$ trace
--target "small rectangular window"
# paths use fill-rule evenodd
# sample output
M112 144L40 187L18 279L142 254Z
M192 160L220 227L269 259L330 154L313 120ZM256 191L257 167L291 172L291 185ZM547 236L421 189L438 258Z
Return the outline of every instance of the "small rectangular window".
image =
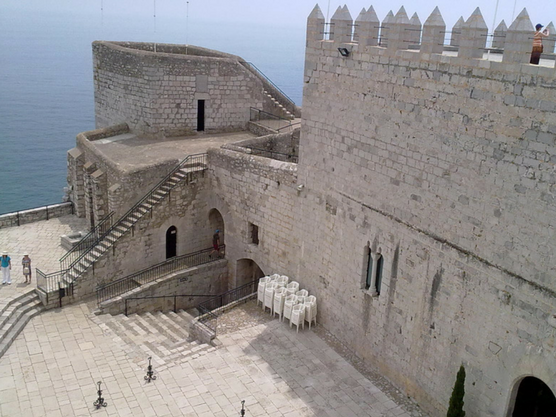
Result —
M257 245L259 244L259 230L258 226L252 223L249 223L249 229L250 243Z

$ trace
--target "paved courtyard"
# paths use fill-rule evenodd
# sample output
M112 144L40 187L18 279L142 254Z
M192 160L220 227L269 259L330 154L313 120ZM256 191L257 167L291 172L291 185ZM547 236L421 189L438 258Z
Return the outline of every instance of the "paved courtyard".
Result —
M205 349L203 353L171 364L154 363L155 370L160 369L157 381L145 383L146 367L132 359L129 347L92 312L97 304L91 301L45 312L33 318L0 360L0 416L12 417L105 416L216 416L237 416L244 399L247 416L289 417L308 416L377 417L394 416L423 416L418 408L380 377L376 378L357 368L357 364L333 345L322 328L296 331L277 319L272 320L251 302L232 310L219 319L222 329L217 347ZM17 264L22 253L28 250L37 266L51 272L57 268L56 261L64 251L59 246L59 235L82 227L78 220L61 218L0 231L0 245L7 246ZM92 406L97 397L96 381L102 381L103 396L109 406L98 410ZM0 302L18 288L17 284L0 288ZM14 278L21 280L16 268Z

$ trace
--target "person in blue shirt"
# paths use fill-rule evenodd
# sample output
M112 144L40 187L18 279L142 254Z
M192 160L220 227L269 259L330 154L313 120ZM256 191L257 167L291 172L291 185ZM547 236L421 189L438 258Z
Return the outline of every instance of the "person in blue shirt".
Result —
M2 272L3 281L2 283L3 285L7 284L10 285L11 283L11 278L10 274L11 266L11 259L8 255L8 253L4 251L1 258L0 268Z

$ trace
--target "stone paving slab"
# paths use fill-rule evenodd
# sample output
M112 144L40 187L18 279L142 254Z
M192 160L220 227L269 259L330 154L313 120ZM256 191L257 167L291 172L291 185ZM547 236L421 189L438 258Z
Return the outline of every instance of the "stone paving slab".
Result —
M9 300L36 287L36 278L35 267L46 273L55 272L60 269L59 260L67 251L61 247L60 236L87 229L86 220L70 215L8 228L0 229L0 252L8 251L12 264L12 269L11 273L12 285L0 285L0 308ZM30 256L32 263L32 284L26 285L24 282L23 269L21 261L26 252Z
M92 320L96 304L92 301L45 312L32 320L0 361L0 416L159 416L221 417L239 414L241 400L245 400L246 416L276 417L331 416L401 416L405 417L423 415L396 402L328 345L317 333L307 329L297 332L278 320L243 322L234 332L229 326L225 334L219 336L220 346L203 355L175 365L160 373L156 381L147 384L143 378L147 370L137 366L125 351L130 348L115 341L112 335ZM92 406L96 398L96 381L102 381L103 395L109 407L97 410ZM241 309L254 307L244 305L230 311L238 317L245 317ZM231 323L237 319L222 319Z

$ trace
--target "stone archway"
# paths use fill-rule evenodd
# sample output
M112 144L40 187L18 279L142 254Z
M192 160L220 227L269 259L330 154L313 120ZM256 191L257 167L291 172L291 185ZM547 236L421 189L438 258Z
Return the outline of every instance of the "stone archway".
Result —
M542 381L536 377L528 376L521 380L518 387L512 417L554 417L556 408L556 397L550 388Z
M220 244L225 244L225 227L223 218L221 214L217 209L214 208L209 211L209 221L211 232L211 240L213 235L219 229Z
M244 258L237 260L236 267L236 287L238 287L265 276L264 272L262 270L258 265L258 264L251 259Z

